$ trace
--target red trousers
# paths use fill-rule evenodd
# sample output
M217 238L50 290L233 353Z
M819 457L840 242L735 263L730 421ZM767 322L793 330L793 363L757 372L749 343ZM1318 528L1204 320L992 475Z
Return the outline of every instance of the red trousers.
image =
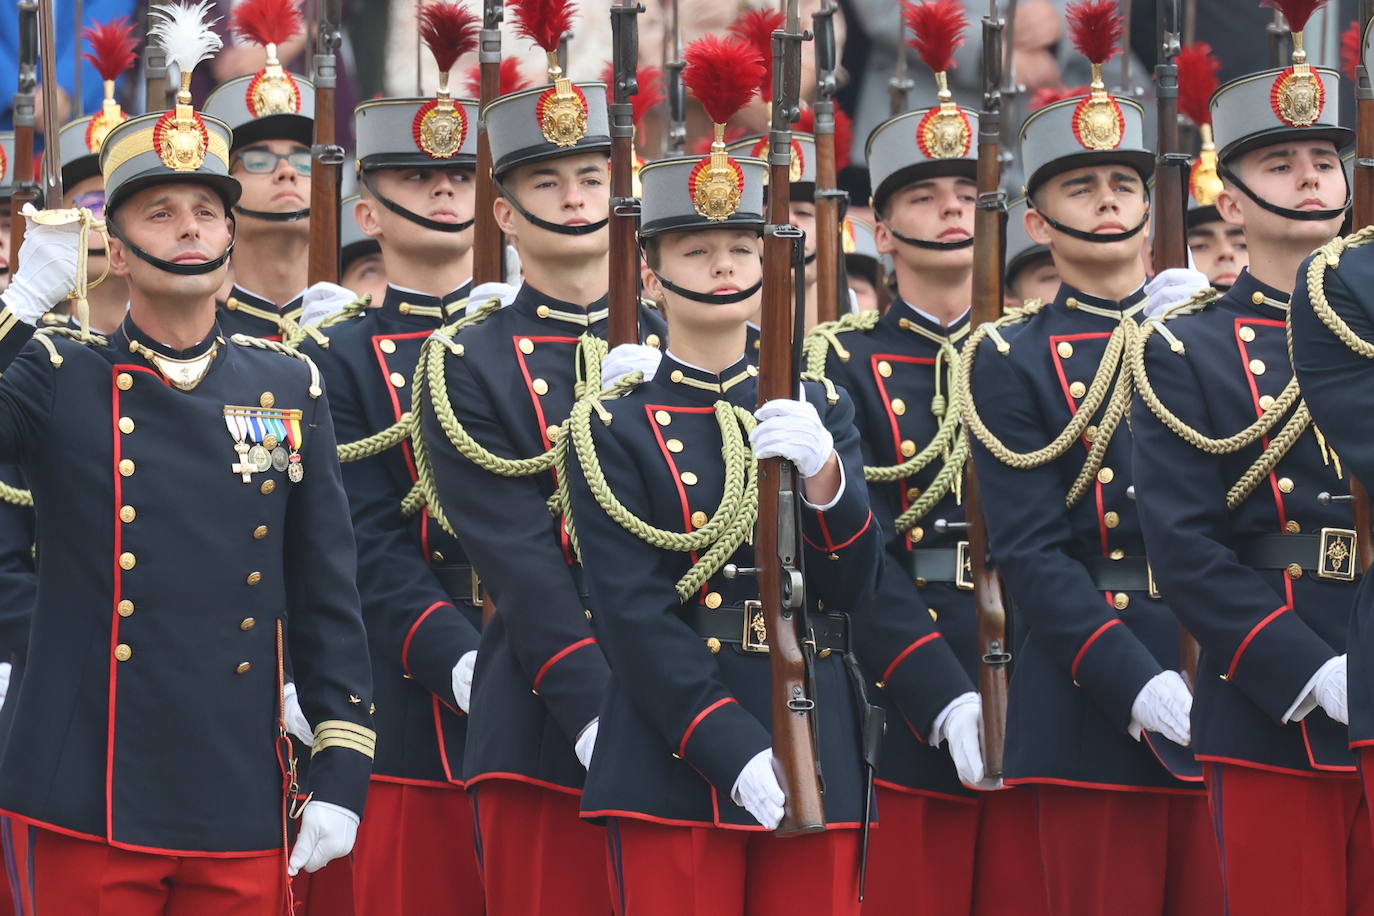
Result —
M31 844L32 870L24 895L32 901L31 916L281 916L287 913L286 861L282 853L244 858L187 857L127 851L101 842L74 838L44 829L26 827L27 841Z
M847 829L781 839L769 832L664 825L631 818L614 818L606 825L611 891L615 916L859 916L858 883L859 830Z
M322 868L313 873L301 871L289 879L292 893L293 916L355 916L353 881L353 854L330 861Z
M1362 795L1360 781L1346 776L1302 776L1226 764L1207 764L1205 771L1215 831L1220 845L1228 908L1231 916L1265 916L1285 914L1308 916L1367 916L1374 913L1374 840L1371 836L1369 808Z
M484 911L482 887L473 846L472 804L467 792L458 787L447 788L410 785L373 780L369 788L366 813L359 830L353 865L356 909L359 914L432 914L436 916L480 916Z
M1374 807L1374 747L1364 747L1357 749L1357 761L1363 784L1366 803L1366 809ZM1370 817L1371 830L1374 831L1374 817Z
M1037 819L1050 913L1059 916L1219 916L1223 913L1223 899L1216 842L1210 829L1205 798L1200 794L1118 791L1036 784L1034 788L1037 805Z
M477 852L488 915L493 916L606 916L612 911L606 879L606 846L604 830L579 819L579 796L508 779L493 779L482 782L471 791L477 826Z
M1039 845L1034 791L1027 787L1009 787L1002 790L978 795L980 804L977 843L974 861L973 916L1049 916L1050 912L1045 892L1044 872Z
M971 907L980 803L975 799L960 800L901 791L879 785L876 790L879 825L871 832L863 916L968 916Z

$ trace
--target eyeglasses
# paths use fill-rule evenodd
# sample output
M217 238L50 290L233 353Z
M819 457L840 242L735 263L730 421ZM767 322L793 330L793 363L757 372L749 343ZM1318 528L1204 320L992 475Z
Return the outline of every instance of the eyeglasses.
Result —
M77 195L73 199L73 206L78 209L89 209L95 218L99 219L103 218L106 204L106 195L103 191L92 191Z
M264 149L244 149L237 154L238 161L242 164L245 171L251 174L269 174L275 172L280 162L285 159L300 176L311 176L312 157L310 151L298 150L283 155Z

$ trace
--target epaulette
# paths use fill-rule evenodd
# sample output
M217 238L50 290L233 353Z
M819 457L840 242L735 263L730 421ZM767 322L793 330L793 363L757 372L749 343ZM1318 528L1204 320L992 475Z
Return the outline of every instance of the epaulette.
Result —
M1142 354L1147 340L1151 333L1158 333L1167 341L1172 352L1183 355L1187 352L1182 341L1165 326L1166 322L1200 312L1212 303L1220 299L1222 294L1216 289L1209 287L1202 290L1183 302L1171 306L1159 314L1146 319L1141 325L1138 347ZM1142 363L1140 371L1144 372Z
M63 362L63 357L58 353L52 338L61 338L92 347L103 347L109 345L106 337L92 333L87 333L65 326L42 327L35 331L33 338L47 350L51 366L60 367Z
M1000 333L1000 329L1027 321L1045 307L1046 303L1040 299L1028 299L1019 307L1006 310L1003 315L994 321L980 326L970 338L966 348L970 356L977 340L984 336L991 338L999 353L1005 356L1009 353L1011 345Z
M463 316L453 322L438 329L431 335L431 339L435 339L442 343L454 356L464 356L464 346L456 342L455 338L459 332L482 323L502 308L501 299L491 298L474 309L468 308ZM471 300L464 300L466 304Z
M323 392L319 370L311 358L294 347L281 342L267 340L239 333L231 335L230 340L237 345L271 351L292 357L305 363L309 369L311 380L309 390L309 394L312 399L318 399Z
M875 311L844 314L837 320L816 325L803 341L803 353L805 372L827 386L827 398L832 404L837 400L825 373L825 364L828 351L833 350L840 362L847 362L851 355L838 338L839 334L857 331L868 331L876 327L882 316Z

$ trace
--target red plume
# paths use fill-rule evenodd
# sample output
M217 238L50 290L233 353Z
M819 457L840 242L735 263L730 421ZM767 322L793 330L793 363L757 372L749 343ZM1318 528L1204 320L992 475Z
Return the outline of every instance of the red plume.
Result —
M296 0L244 0L233 7L230 25L234 35L241 41L262 46L284 43L303 31L304 23L303 15Z
M1062 100L1087 96L1090 90L1088 86L1079 86L1077 87L1042 87L1033 94L1028 104L1029 111L1035 111L1054 103Z
M1327 0L1262 0L1260 8L1276 9L1282 12L1291 32L1301 32L1305 27L1312 14L1326 5Z
M518 59L506 57L500 61L497 95L505 95L531 87L533 83L521 73ZM465 74L465 92L474 98L480 96L481 73L480 64L471 67Z
M853 132L852 119L837 105L834 110L835 128L834 126L836 171L842 170L849 164ZM803 104L798 122L793 125L794 132L814 135L815 114L811 106Z
M647 66L638 68L636 72L637 91L631 98L633 123L640 125L647 112L664 100L661 84L661 72L657 67ZM613 87L615 78L613 62L607 62L600 78L609 87ZM608 87L608 101L613 90Z
M762 63L749 46L735 39L723 39L708 35L690 44L684 52L685 67L682 75L685 86L702 105L713 122L719 124L727 122L755 96L764 69Z
M1357 69L1361 61L1363 49L1361 23L1356 19L1350 23L1341 35L1341 68L1352 81L1357 80Z
M1115 0L1079 0L1068 4L1065 11L1074 45L1092 64L1104 64L1113 58L1120 50L1119 43L1125 29Z
M570 0L509 0L507 5L512 9L514 27L517 35L529 39L546 52L552 53L557 50L563 34L571 29L572 18L578 7Z
M477 49L478 35L481 25L479 18L457 3L440 2L436 1L423 4L417 15L418 32L433 55L441 73L447 73L460 57Z
M961 0L927 0L921 3L913 3L907 0L903 4L903 19L912 36L907 42L934 73L945 72L955 66L954 55L957 49L964 44L968 20Z
M730 33L755 51L764 67L758 84L760 98L765 101L772 101L772 57L771 38L773 31L784 27L785 18L783 12L776 10L752 9L743 12L729 28Z
M137 40L132 37L132 24L124 16L106 23L94 23L82 30L82 36L91 50L83 55L83 59L91 63L104 81L113 81L135 64Z
M1209 101L1218 86L1221 63L1212 53L1211 47L1205 43L1193 43L1183 47L1177 56L1176 62L1179 93L1178 106L1181 113L1199 127L1211 123Z

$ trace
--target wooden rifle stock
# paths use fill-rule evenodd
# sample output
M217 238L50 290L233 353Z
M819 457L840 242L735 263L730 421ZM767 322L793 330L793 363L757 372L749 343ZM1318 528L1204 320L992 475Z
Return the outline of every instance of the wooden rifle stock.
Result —
M38 37L37 32L38 0L18 0L19 61L17 90L13 102L13 121L15 133L13 193L11 203L11 228L9 262L10 277L14 277L19 265L19 251L25 235L25 219L19 215L25 203L37 204L39 191L34 174L35 90L37 83Z
M635 155L632 97L638 90L636 75L638 53L637 16L644 8L635 0L625 0L612 6L613 64L614 83L609 108L612 149L611 160L611 204L609 218L610 270L608 304L608 340L611 346L638 342L639 257L637 240L639 201L634 197L633 174Z
M820 10L813 14L814 47L818 89L814 110L814 133L816 148L816 182L814 198L816 234L817 322L837 321L842 307L841 297L847 294L841 287L841 222L843 218L843 193L838 188L835 127L836 53L833 18L838 6L827 0Z
M783 818L776 832L782 837L824 830L825 822L813 724L814 698L810 694L808 660L800 629L805 619L804 583L799 570L795 467L780 458L759 461L757 527L755 545L759 591L766 620L772 681L772 746L786 800ZM797 397L798 380L793 348L793 248L800 234L790 225L788 188L791 157L791 124L798 116L801 32L797 0L787 0L785 29L773 32L773 108L769 144L769 188L763 258L763 287L759 394L760 404L772 399Z
M1358 230L1374 222L1374 88L1369 71L1362 60L1357 69L1357 141L1353 196L1353 229ZM1374 539L1371 532L1372 521L1370 495L1362 483L1352 475L1349 479L1349 483L1357 542L1357 550L1362 570L1368 572L1374 562ZM1362 0L1360 5L1362 29L1361 36L1374 18L1374 0Z
M500 25L504 15L501 0L483 0L484 23L479 38L479 64L480 76L475 201L475 217L473 260L473 285L504 281L504 240L495 220L493 206L498 195L492 176L493 163L485 115L486 108L499 96L499 74L501 54L501 38Z
M55 209L62 206L63 193L60 152L58 138L60 121L58 109L58 93L60 89L57 77L56 22L52 0L39 0L38 24L39 32L39 58L41 75L40 90L44 102L42 115L45 143L42 159L42 199L44 208Z
M984 57L984 107L980 113L977 176L978 201L975 216L974 271L970 323L972 328L1001 318L1003 300L1003 252L1007 198L1000 188L1002 20L998 16L997 0L990 0L989 15L982 20ZM964 508L967 525L970 577L974 585L975 615L980 655L979 682L982 710L983 750L986 776L993 779L1002 777L1010 654L1007 633L1007 619L1000 582L991 562L987 539L987 529L972 459L967 462Z
M340 0L317 0L318 16L313 78L315 89L314 140L311 151L312 161L310 207L310 241L307 279L310 285L320 282L338 283L340 264L339 190L344 151L336 142L336 53L340 43Z

